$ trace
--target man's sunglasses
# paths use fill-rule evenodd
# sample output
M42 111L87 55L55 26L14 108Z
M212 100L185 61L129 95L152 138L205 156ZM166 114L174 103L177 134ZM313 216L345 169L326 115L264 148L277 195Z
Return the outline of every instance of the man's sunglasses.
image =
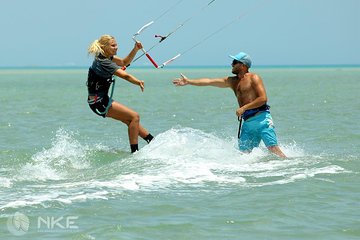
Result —
M243 64L243 63L239 61L234 59L232 62L232 65L235 65L239 63Z

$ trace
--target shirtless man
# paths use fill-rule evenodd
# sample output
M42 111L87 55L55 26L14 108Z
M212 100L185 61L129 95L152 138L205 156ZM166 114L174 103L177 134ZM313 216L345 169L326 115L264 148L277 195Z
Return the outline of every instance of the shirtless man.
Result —
M283 158L287 158L278 145L273 123L267 103L267 97L265 88L261 77L254 73L250 73L249 69L252 63L250 57L245 52L241 52L234 56L230 55L233 60L232 64L232 73L237 76L209 79L210 78L193 79L189 79L181 73L181 78L178 78L172 81L177 86L193 85L196 86L211 86L223 88L231 88L234 92L240 107L236 111L236 115L244 120L239 139L239 149L244 152L251 152L253 148L258 147L262 139L269 151Z

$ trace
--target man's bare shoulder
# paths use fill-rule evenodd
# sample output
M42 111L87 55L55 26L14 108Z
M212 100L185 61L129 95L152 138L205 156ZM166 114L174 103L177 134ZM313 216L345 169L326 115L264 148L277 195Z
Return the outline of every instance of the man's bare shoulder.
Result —
M238 79L238 77L236 76L227 76L229 77L225 77L226 81L231 82L237 81Z
M238 77L236 76L229 76L224 78L227 80L225 80L228 86L229 87L234 90L236 87L239 81Z
M247 72L245 76L253 81L262 81L261 77L257 74L252 72Z
M257 77L259 77L259 75L253 72L249 72L245 74L247 76L252 78Z

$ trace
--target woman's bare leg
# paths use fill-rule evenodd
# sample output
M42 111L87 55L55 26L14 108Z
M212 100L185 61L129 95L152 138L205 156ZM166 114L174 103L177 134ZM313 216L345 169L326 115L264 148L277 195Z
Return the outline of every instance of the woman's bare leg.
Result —
M149 135L149 133L140 123L139 126L139 136L143 138L144 138Z
M140 123L139 125L140 119L139 114L126 106L114 101L108 111L107 116L108 117L118 120L124 123L128 126L128 130L129 140L130 144L138 144L138 138L139 134L145 134L146 131L142 126L140 131Z
M127 125L128 127L128 133L131 151L132 152L138 151L138 136L142 137L148 144L153 138L153 136L138 122L140 122L140 118L138 113L127 107L126 106L114 101L108 111L107 116L117 120L121 121Z

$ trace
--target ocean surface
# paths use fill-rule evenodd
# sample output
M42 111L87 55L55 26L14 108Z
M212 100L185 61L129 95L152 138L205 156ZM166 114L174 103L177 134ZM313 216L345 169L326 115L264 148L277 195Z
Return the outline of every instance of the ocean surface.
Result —
M284 160L269 154L263 143L250 154L240 153L237 149L238 121L236 115L236 100L232 90L209 87L176 87L170 82L182 73L190 78L207 77L220 77L231 75L231 67L167 68L159 70L148 68L129 68L128 72L145 81L145 91L121 79L116 80L114 99L139 112L143 126L155 136L155 140L148 145L140 138L140 152L130 154L126 125L116 121L95 116L86 104L86 68L61 69L33 68L0 68L0 239L202 239L325 239L329 240L360 239L360 110L360 67L340 67L255 68L251 70L262 76L266 88L280 146L289 158Z

